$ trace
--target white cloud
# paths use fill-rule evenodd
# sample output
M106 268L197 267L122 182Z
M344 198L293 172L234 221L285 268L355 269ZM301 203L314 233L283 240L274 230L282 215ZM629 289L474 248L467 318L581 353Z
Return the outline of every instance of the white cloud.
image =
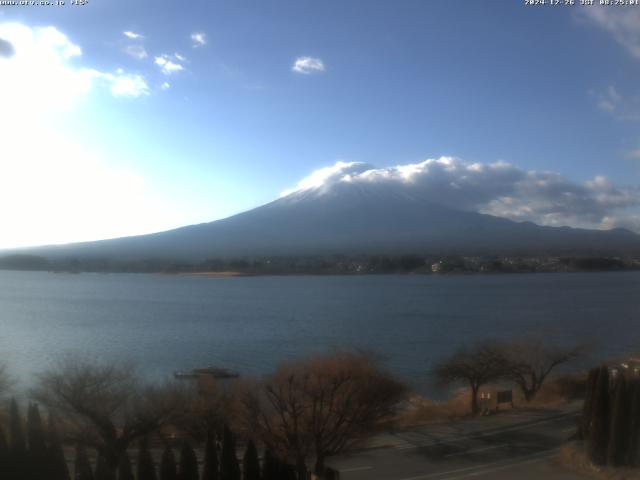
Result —
M291 70L297 73L308 75L309 74L323 72L325 71L325 65L321 59L307 56L296 58Z
M579 17L609 33L613 39L620 47L625 49L634 58L640 61L640 9L633 7L619 8L608 6L593 5L583 7L577 10ZM640 97L626 94L621 94L619 89L611 85L603 91L594 94L597 107L620 120L640 120Z
M0 38L0 58L9 58L11 57L15 54L15 50L12 44L6 40Z
M640 160L640 148L636 148L638 149L627 150L629 151L624 152L624 158L628 159L629 160Z
M184 62L186 62L186 58L178 53L174 53L174 57L179 61Z
M619 120L636 120L640 119L640 98L630 95L622 94L618 88L613 85L610 85L601 91L596 92L592 91L589 92L594 99L597 107L601 110L611 115Z
M0 76L2 83L0 98L4 118L13 115L25 119L40 109L65 109L72 105L77 98L91 89L92 83L91 74L85 69L74 67L72 60L81 55L81 48L73 43L62 33L52 27L32 29L17 23L0 23L0 37L13 51L13 55L7 58L0 59ZM47 88L42 88L45 80Z
M164 91L168 90L170 88L170 84L169 83L165 81L160 85L160 89Z
M140 97L150 94L150 89L143 76L136 74L131 74L127 73L122 69L117 69L115 73L106 73L90 69L85 70L86 75L94 84L102 84L108 88L114 97Z
M636 8L619 8L608 6L597 6L585 6L578 10L581 16L611 34L617 43L624 48L634 57L640 59L640 9Z
M124 31L123 34L126 37L130 39L137 40L143 39L144 37L143 35L130 31Z
M155 57L155 64L159 66L162 72L166 75L168 75L182 71L185 68L180 64L173 61L174 60L179 60L174 56L163 55Z
M120 96L137 97L149 94L149 88L144 78L139 75L124 75L120 74L113 77L111 81L111 92L116 96Z
M3 108L3 113L28 117L31 112L58 110L66 110L72 108L76 100L90 92L97 85L102 85L109 89L114 96L127 96L134 97L148 94L148 88L142 75L133 75L120 70L115 73L102 72L91 68L83 67L77 64L82 54L81 48L70 40L66 35L54 27L33 28L17 23L0 23L0 38L13 49L14 54L0 62L0 76L4 85L0 92L0 103ZM42 88L43 79L46 79L47 88Z
M619 106L621 101L621 97L614 86L611 85L603 92L597 95L597 106L602 110L611 113L615 112Z
M310 175L304 178L293 188L283 191L280 196L283 197L293 193L308 190L317 190L330 188L334 184L343 181L349 181L352 175L357 175L370 170L374 170L374 167L360 162L347 162L339 161L332 166L322 168L315 171Z
M63 58L67 59L72 57L79 56L82 54L81 48L77 45L70 42L66 35L53 27L46 27L37 29L37 32L39 39L43 44L47 44L57 49Z
M190 37L192 42L192 45L194 48L201 47L207 44L207 37L205 33L201 32L193 32Z
M77 136L75 108L81 101L86 114L94 100L91 94L98 89L105 88L116 96L139 96L148 90L142 77L118 70L111 74L80 66L81 49L55 27L34 28L18 23L0 23L0 37L12 47L13 55L0 57L0 111L0 130L2 134L0 145L0 218L2 222L1 248L49 243L57 243L113 237L161 230L179 224L178 216L144 178L133 169L95 152ZM101 113L98 105L96 116ZM167 207L167 217L163 211Z
M148 54L144 46L140 45L129 45L124 47L123 51L128 55L136 59L141 60L147 58Z
M294 188L283 192L283 196L294 195L298 192L314 192L320 195L328 195L356 184L362 188L369 188L401 195L410 195L453 208L486 213L519 221L532 221L539 224L556 226L565 225L602 228L629 224L628 220L638 213L640 205L640 187L617 187L601 175L583 183L576 183L554 172L526 171L510 164L502 162L490 164L468 163L453 157L442 157L437 159L429 159L419 163L383 168L375 168L367 164L356 162L338 162L333 166L318 170L303 180Z

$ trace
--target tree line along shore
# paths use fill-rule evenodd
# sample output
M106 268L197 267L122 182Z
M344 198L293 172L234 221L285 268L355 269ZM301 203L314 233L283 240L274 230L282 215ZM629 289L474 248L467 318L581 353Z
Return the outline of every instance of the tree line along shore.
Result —
M223 276L305 274L329 275L346 274L440 274L569 272L608 271L627 271L640 269L640 258L635 256L621 256L583 255L567 252L560 255L528 256L490 255L478 256L442 255L352 255L281 256L209 259L201 261L188 261L154 258L134 260L121 260L105 258L79 258L71 256L63 258L51 259L40 256L25 254L15 254L0 256L0 269L29 271L127 273L181 273Z

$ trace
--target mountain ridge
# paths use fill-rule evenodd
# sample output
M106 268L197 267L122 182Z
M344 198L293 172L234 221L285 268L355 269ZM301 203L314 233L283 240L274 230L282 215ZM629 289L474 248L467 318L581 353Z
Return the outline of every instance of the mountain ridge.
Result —
M529 222L519 222L482 213L459 210L428 201L413 193L375 188L343 182L327 190L315 188L298 191L253 209L216 221L186 226L162 232L114 239L52 246L33 247L8 251L39 255L49 258L73 257L84 258L116 258L122 260L149 258L167 258L190 261L213 258L348 254L467 254L533 255L574 253L583 254L617 254L640 253L640 235L623 229L603 230L542 226Z

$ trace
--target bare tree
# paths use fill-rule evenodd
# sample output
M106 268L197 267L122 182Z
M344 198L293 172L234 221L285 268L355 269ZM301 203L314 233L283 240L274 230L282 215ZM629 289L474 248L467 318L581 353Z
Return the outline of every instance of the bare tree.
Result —
M583 344L579 344L572 346L553 346L545 345L541 339L535 339L508 343L496 344L497 353L505 358L505 368L504 377L513 381L521 390L527 402L532 400L541 388L544 382L553 369L585 354L587 346Z
M185 433L194 440L200 443L206 441L207 437L213 433L222 431L224 425L230 422L232 406L234 396L232 388L226 389L220 386L218 382L211 378L204 377L198 381L196 385L188 385L184 392L184 402L180 410L174 417L172 424Z
M370 356L362 353L339 352L329 355L321 355L302 362L282 366L265 382L247 390L242 397L242 419L245 429L259 439L282 458L295 464L300 478L306 478L307 462L313 461L315 473L322 474L326 457L341 453L353 447L376 431L382 421L393 415L398 404L405 396L406 388L377 366Z
M39 375L38 385L33 392L33 396L48 407L64 415L68 434L68 439L93 448L101 455L112 472L116 471L120 458L132 442L159 429L169 420L180 404L180 392L170 387L143 386L129 366L114 364L102 364L91 361L71 358L66 358L50 369Z
M493 343L486 342L475 345L471 348L462 348L450 357L435 365L432 372L437 382L442 385L448 385L456 383L465 383L471 388L471 411L474 416L480 412L477 398L480 387L503 376L504 372L505 360L500 351Z

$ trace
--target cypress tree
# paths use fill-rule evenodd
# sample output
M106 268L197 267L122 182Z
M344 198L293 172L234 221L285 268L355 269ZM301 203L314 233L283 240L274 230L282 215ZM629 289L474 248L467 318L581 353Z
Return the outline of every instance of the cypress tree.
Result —
M163 452L161 459L160 466L160 480L177 480L178 478L176 462L174 454L172 448L168 445Z
M44 429L38 405L36 404L30 404L28 409L27 426L27 435L29 452L33 458L43 458L45 455L47 450Z
M188 441L185 440L182 445L180 456L180 480L198 480L198 461L195 452Z
M267 448L264 452L262 470L262 480L279 480L279 466L277 460L272 453L271 450Z
M222 449L220 471L221 480L240 480L240 470L236 452L235 438L230 429L225 424L224 428Z
M339 480L339 471L334 469L330 467L325 467L324 477L324 480Z
M284 462L280 462L280 467L279 469L280 473L278 478L281 480L297 480L298 476L296 472L296 468L288 463Z
M204 465L202 475L202 480L219 480L219 468L217 446L214 432L208 431L206 441L204 455Z
M262 473L262 480L296 480L298 477L295 467L277 457L267 448L264 455Z
M587 446L588 457L595 465L604 465L606 461L607 448L609 437L609 425L610 421L609 408L610 404L609 381L609 373L607 365L604 365L600 367L594 393L592 409L591 424L589 431Z
M50 470L48 463L48 455L43 424L37 404L30 403L28 407L27 420L28 462L28 471L33 478L44 478L49 476Z
M628 442L629 446L627 462L629 466L636 466L638 463L638 450L640 446L640 379L637 378L630 382L631 398L629 429L629 437Z
M9 457L9 449L4 432L0 424L0 472L10 472Z
M628 411L628 394L627 383L624 375L619 374L614 391L609 441L607 452L607 464L613 466L620 466L626 463L628 448L628 424L629 420Z
M599 372L599 368L592 368L589 372L586 386L585 399L579 426L579 437L583 440L587 438L592 418L593 400L597 384L597 380Z
M10 408L10 428L11 452L18 457L22 457L26 452L26 443L23 431L22 420L20 416L18 405L14 397L12 398Z
M243 480L260 480L260 468L258 454L255 444L252 440L248 441L243 460Z
M4 431L1 424L0 425L0 454L2 454L8 452L9 448Z
M130 458L127 452L128 451L124 451L120 459L118 467L118 480L135 480L132 467Z
M145 436L140 442L137 465L137 480L157 480L157 478L153 460L149 449L148 440Z
M99 453L97 458L95 472L94 476L95 480L116 480L116 473L108 463L102 454Z
M22 420L17 402L13 397L10 403L9 433L8 470L5 476L11 480L22 480L31 476L31 463L27 461L27 454L26 441L24 433Z
M49 411L48 424L48 447L47 452L50 475L51 480L70 480L69 470L57 429L56 423L52 413Z
M74 480L93 480L93 475L91 465L85 449L83 446L78 444L76 447L75 457Z

